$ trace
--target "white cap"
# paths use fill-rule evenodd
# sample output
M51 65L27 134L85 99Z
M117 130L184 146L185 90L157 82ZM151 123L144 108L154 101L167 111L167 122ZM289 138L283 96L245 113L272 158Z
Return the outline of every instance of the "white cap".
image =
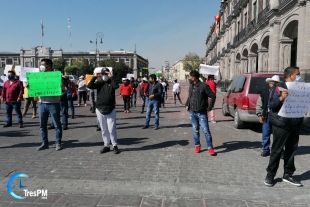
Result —
M271 81L277 82L281 82L280 77L278 75L274 75L274 76L271 77L273 78L267 78L266 81L268 83L273 82Z
M148 81L146 77L143 77L142 81L143 80L144 81Z

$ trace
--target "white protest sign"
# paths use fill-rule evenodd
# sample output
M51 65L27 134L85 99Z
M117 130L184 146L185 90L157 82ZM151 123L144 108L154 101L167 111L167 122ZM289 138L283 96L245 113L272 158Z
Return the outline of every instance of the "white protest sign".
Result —
M134 74L130 74L128 73L126 77L126 78L130 80L131 76L132 77L134 78Z
M288 82L286 84L288 88L288 97L285 99L283 104L278 114L280 116L290 118L299 118L304 117L304 116L310 109L310 83L309 83Z
M202 74L213 75L217 76L219 72L219 66L213 66L202 64L200 64L200 68L199 73Z
M7 76L2 76L0 77L3 82L0 82L0 86L3 86L5 82L5 81L9 80L7 78Z
M39 72L39 68L33 68L25 67L21 67L20 71L20 75L19 80L22 81L27 81L26 74L28 72Z

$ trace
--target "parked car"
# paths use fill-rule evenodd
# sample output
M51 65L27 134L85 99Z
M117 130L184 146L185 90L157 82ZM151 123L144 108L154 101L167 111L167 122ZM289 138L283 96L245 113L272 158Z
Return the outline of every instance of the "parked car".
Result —
M69 76L69 80L75 84L77 86L78 77L75 75L67 75Z
M256 103L260 94L264 88L268 87L268 84L266 82L266 78L270 78L274 75L279 75L281 80L283 80L283 73L256 73L250 74L242 74L234 78L230 85L225 92L226 92L223 98L222 108L222 112L224 116L229 116L229 115L234 117L234 124L235 128L240 129L244 127L246 123L259 123L256 113Z

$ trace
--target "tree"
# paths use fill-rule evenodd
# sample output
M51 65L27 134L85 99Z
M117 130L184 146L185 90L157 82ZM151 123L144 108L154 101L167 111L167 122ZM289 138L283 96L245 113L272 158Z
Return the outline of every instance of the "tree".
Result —
M112 67L113 69L113 76L117 77L116 78L116 79L121 80L121 78L126 77L127 73L130 73L132 71L125 63L117 62L112 59L106 59L99 62L99 64L100 67Z
M53 68L59 71L64 72L64 69L67 65L67 63L65 59L61 58L53 60Z
M76 74L77 68L77 66L66 66L64 69L64 70L66 74L71 74L69 75L73 74Z
M72 65L77 67L77 73L78 75L91 74L93 73L94 68L93 66L89 64L88 60L80 58L72 61Z
M183 62L183 69L186 71L197 70L199 69L199 65L204 63L204 60L197 55L196 53L191 53L191 52L189 53L184 57Z

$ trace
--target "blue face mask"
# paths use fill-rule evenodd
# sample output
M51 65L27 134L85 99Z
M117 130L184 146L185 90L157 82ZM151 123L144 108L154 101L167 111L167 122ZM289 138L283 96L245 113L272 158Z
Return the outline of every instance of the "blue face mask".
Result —
M13 80L14 78L14 76L8 76L8 80Z
M295 81L293 82L300 82L301 78L301 76L299 75L297 75Z

